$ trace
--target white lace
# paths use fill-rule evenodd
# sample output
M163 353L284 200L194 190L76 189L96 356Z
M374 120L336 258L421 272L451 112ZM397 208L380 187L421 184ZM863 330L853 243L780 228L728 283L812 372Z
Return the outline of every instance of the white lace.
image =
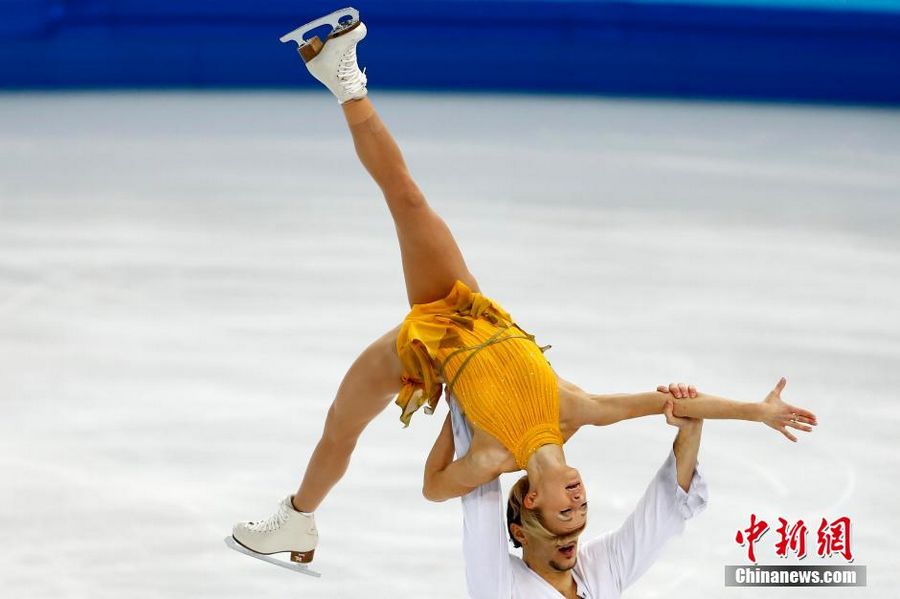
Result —
M283 501L279 506L278 511L267 519L263 521L252 523L248 523L247 527L251 530L258 532L270 532L278 529L286 522L289 516L288 508Z
M367 79L364 73L365 69L360 71L357 64L355 45L349 48L341 57L338 67L337 75L344 88L349 94L354 95L365 89Z

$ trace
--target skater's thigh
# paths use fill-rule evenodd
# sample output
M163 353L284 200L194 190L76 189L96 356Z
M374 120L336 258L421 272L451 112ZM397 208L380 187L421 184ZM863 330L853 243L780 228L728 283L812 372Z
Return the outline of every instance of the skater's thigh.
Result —
M380 413L399 392L401 387L402 365L396 352L396 339L401 325L398 325L371 343L355 360L342 381L335 399L329 411L325 429L325 434L335 439L355 440L373 418Z

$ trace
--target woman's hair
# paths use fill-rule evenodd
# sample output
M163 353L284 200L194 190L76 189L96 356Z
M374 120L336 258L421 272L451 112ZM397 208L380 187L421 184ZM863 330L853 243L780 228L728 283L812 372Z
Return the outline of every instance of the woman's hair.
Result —
M555 539L556 535L547 530L538 511L525 507L524 500L530 489L528 475L523 475L511 488L507 505L507 530L515 548L521 547L521 543L513 536L511 525L515 524L519 525L530 534L543 537L547 539Z

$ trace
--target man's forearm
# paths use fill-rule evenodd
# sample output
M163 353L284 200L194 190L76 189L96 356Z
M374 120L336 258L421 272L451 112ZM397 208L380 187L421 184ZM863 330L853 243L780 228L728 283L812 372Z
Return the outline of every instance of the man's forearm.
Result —
M703 420L697 420L681 427L673 443L673 450L676 462L676 472L678 484L685 492L689 491L690 486L696 466L700 443Z

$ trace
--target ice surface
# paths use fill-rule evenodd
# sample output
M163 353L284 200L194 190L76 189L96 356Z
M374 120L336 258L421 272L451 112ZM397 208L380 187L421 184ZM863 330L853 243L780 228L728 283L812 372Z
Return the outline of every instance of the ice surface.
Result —
M420 495L422 464L444 416L417 414L405 431L393 405L365 432L347 476L316 515L321 537L314 564L324 577L310 579L242 557L221 544L234 521L266 518L297 484L342 374L361 350L408 311L394 230L380 194L357 162L338 107L328 93L219 93L0 95L0 525L6 536L0 567L2 595L17 598L464 597L459 503L428 504ZM380 94L371 95L395 134L421 187L452 228L482 288L550 349L546 355L561 375L594 393L640 391L674 381L693 382L700 390L745 400L761 400L783 374L788 380L784 398L817 412L822 426L795 445L759 424L708 421L699 460L712 492L709 505L626 597L722 597L724 565L746 561L733 536L753 512L770 520L851 515L855 564L868 565L868 596L891 597L900 583L896 567L900 364L900 112L881 110L502 96ZM667 452L675 431L659 417L581 432L566 448L571 463L581 469L592 499L588 538L621 523ZM846 589L789 589L790 597L848 597ZM775 563L773 531L758 550L761 563ZM781 596L762 589L728 589L733 598Z

